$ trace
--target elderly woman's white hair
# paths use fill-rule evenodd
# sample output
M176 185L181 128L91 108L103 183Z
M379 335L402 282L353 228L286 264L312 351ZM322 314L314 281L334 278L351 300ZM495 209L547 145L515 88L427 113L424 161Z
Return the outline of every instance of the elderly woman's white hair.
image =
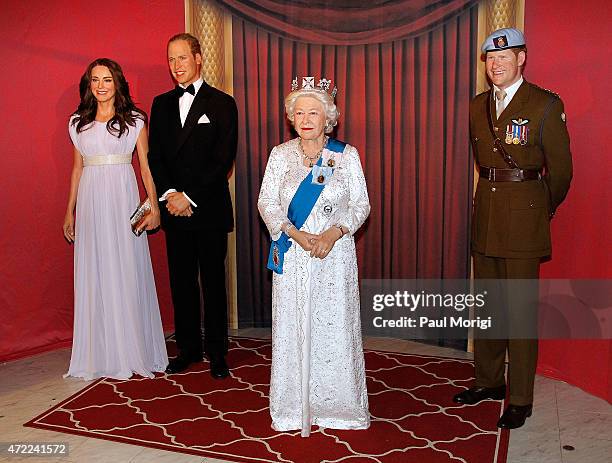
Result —
M285 108L287 117L293 126L294 122L294 113L296 101L300 97L313 97L322 103L326 118L325 133L330 133L336 125L340 114L331 96L327 91L315 89L298 89L288 94L285 100Z

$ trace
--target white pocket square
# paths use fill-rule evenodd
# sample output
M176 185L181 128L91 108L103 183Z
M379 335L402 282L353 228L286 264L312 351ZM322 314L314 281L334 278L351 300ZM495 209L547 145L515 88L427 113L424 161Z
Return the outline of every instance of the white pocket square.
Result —
M199 118L198 123L199 124L206 123L210 123L210 121L206 114L204 114Z

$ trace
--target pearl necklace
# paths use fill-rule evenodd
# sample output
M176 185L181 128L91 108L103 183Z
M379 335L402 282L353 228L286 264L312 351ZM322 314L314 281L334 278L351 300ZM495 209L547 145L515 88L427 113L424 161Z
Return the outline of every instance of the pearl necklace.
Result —
M328 140L329 137L325 136L324 138L324 142L322 146L318 152L313 156L312 157L307 155L304 151L301 137L299 140L299 148L301 153L304 160L305 161L307 160L309 164L307 167L312 168L314 164L318 161L319 157L321 157L323 151L327 144Z

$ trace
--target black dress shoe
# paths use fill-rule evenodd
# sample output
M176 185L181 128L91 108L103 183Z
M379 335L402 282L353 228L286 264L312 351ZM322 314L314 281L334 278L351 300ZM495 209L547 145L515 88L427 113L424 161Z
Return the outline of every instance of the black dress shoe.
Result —
M455 395L453 398L453 402L466 405L472 405L486 399L499 400L504 400L506 393L506 385L492 388L482 387L473 387Z
M191 364L198 362L203 360L201 356L188 357L180 355L175 358L170 360L165 372L169 374L173 374L182 372L188 369Z
M218 379L223 379L229 376L229 369L226 363L224 356L215 356L210 358L210 373L213 378Z
M525 423L526 419L532 415L532 404L528 405L520 406L510 404L506 409L497 424L497 427L505 429L515 429L521 427Z

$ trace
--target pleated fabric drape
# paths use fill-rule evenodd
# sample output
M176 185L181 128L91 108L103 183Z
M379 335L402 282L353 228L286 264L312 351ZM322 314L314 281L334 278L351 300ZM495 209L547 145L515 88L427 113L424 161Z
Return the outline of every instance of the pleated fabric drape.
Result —
M313 26L317 21L304 19L309 9L301 8L299 18L285 17L288 34L275 24L269 26L263 13L251 17L235 9L235 4L247 4L254 9L260 2L271 10L275 0L240 2L220 1L233 12L234 93L239 109L239 142L236 166L236 194L239 326L270 326L271 277L265 267L268 253L269 237L258 215L256 201L269 153L272 147L295 136L285 116L284 101L294 76L323 76L332 80L339 90L336 101L341 114L334 136L358 147L366 176L372 209L370 217L358 235L357 243L360 278L466 278L469 274L469 223L471 207L473 165L469 150L468 105L474 92L477 24L476 2L421 2L417 1L383 2L396 7L401 3L437 19L426 26L422 16L412 15L421 22L415 35L409 31L407 37L389 41L369 39L367 43L346 44L297 41L295 21ZM385 28L385 6L370 6L370 15L383 38L393 34ZM350 22L351 8L325 10L325 19L333 14L344 23ZM388 28L405 27L393 20ZM323 35L319 41L339 42ZM444 14L434 15L436 8L444 8ZM345 26L343 37L351 34ZM384 4L376 0L368 5ZM285 2L304 6L299 2Z

